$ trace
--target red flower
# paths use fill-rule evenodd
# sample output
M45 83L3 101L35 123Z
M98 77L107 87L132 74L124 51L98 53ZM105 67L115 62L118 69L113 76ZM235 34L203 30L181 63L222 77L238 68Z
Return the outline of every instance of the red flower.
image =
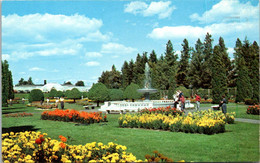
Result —
M45 139L37 138L35 141L36 144L42 144L42 143L44 140Z

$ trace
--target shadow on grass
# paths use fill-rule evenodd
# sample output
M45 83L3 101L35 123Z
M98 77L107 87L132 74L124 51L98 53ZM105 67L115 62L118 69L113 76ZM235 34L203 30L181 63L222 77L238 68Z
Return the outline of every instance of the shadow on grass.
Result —
M15 113L24 112L26 111L3 111L2 114L10 114Z
M2 128L2 133L4 133L15 132L13 133L28 131L36 131L40 129L38 128L34 128L35 126L28 125L26 126L18 126L6 128Z
M2 110L6 110L17 109L24 109L28 107L24 106L22 107L10 107L2 108Z

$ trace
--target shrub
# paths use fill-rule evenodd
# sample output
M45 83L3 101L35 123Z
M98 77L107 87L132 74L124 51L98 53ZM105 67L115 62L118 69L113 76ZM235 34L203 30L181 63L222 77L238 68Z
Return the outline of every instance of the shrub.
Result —
M38 101L44 101L44 96L43 92L39 89L34 89L30 92L29 97L29 102Z
M132 99L132 101L137 100L135 99L140 99L142 96L142 94L136 91L140 88L139 87L137 84L132 83L128 86L127 86L124 92L124 97L128 99Z
M249 114L260 115L260 105L255 105L253 106L249 106L247 109L247 114Z
M124 98L123 95L123 91L119 89L110 89L109 92L109 98L111 101L122 100Z
M184 96L186 97L190 97L191 93L191 90L190 90L183 86L179 86L181 87L177 87L176 90L178 90L182 91Z
M245 98L247 99L244 99L245 104L248 105L253 105L257 103L255 100L249 98Z

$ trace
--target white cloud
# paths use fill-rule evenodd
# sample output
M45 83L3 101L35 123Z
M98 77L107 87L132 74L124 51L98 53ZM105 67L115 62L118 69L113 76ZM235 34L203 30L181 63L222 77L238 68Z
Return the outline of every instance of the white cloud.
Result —
M91 61L89 62L88 62L84 65L88 66L92 66L90 67L95 66L99 66L100 64L100 63L95 61Z
M88 52L84 55L87 57L102 57L102 54L98 52Z
M136 48L128 47L125 46L121 44L115 43L106 43L108 44L103 44L101 49L101 53L120 54L118 55L123 54L131 54L137 51L137 49Z
M147 10L148 5L144 2L139 1L135 1L133 2L132 2L126 5L124 11L124 12L136 14L138 13L142 13L146 8Z
M15 60L24 59L35 56L42 56L65 55L75 55L85 53L83 45L87 42L103 42L109 41L113 34L109 33L104 34L99 30L103 25L102 20L93 18L89 18L83 15L76 14L70 16L62 15L42 14L33 14L21 16L15 14L4 16L2 16L2 22L3 52L9 54L11 59Z
M146 17L149 16L151 16L158 15L159 19L161 19L165 18L170 17L172 13L176 8L175 6L171 6L171 1L165 1L151 2L149 5L144 2L138 1L133 1L135 2L131 2L125 6L124 12L129 13L135 14L140 14Z
M237 22L246 21L254 19L259 19L259 3L258 6L254 6L249 2L244 3L240 3L239 0L223 0L218 3L214 5L213 5L211 9L203 13L201 16L197 13L190 15L191 20L194 21L198 21L201 23L212 23L231 22Z
M29 71L45 71L45 69L37 67L32 67L34 68L30 68Z
M10 55L8 54L2 54L2 60L9 60L10 59Z
M259 28L258 21L253 21L255 22L244 22L238 23L240 22L226 23L214 24L202 27L196 26L197 27L191 26L167 26L160 28L154 28L152 32L148 34L148 37L155 39L174 39L172 38L185 39L183 38L191 39L204 38L207 32L217 37L218 36L237 35L238 37L238 34L242 33L248 36L253 35L255 35L255 32L256 28Z

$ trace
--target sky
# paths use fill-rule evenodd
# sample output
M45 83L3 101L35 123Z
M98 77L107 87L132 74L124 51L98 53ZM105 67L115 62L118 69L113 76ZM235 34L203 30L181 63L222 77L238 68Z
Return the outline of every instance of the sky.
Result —
M112 65L115 65L117 70L121 70L124 61L135 60L138 53L148 52L148 57L152 50L155 50L158 58L165 52L167 40L171 40L174 49L179 56L182 49L181 44L185 38L189 40L189 44L192 48L199 37L203 41L207 32L209 32L214 40L213 45L218 44L219 36L223 37L231 59L233 58L234 47L237 38L243 41L246 37L250 42L257 41L259 45L259 0L179 0L169 1L165 0L155 1L151 0L143 1L111 0L92 0L86 1L82 0L80 1L2 1L2 60L6 59L12 72L14 84L17 84L22 77L27 81L30 76L35 84L43 84L45 79L49 83L57 83L62 84L69 81L74 84L80 80L84 81L85 85L90 86L97 81L103 71L111 70Z

